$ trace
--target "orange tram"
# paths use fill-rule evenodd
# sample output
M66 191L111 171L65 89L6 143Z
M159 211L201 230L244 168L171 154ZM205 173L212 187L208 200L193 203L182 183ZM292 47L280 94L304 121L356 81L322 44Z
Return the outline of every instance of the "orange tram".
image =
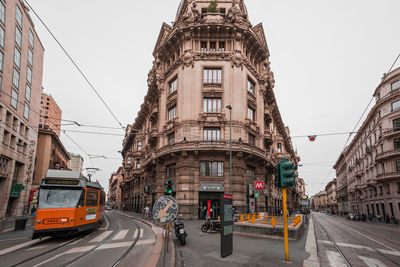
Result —
M105 213L105 192L99 183L91 182L78 171L53 170L49 170L46 177L42 179L39 190L38 206L32 239L45 236L70 235L98 227L104 219Z

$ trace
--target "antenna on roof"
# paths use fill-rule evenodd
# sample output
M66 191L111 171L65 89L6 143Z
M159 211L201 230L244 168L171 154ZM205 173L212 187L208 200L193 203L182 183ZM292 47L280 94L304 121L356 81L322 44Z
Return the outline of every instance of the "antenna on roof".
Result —
M85 169L87 173L87 175L89 179L90 183L91 182L91 178L96 172L100 170L99 168L95 168L91 167L92 168L87 168Z

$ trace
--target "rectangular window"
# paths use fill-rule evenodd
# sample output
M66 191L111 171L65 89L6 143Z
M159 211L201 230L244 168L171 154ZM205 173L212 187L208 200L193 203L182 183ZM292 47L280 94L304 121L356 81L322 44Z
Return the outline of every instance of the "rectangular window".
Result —
M400 159L396 159L398 160L395 160L396 170L398 172L400 172Z
M18 5L16 5L16 20L19 26L22 28L23 17L22 12Z
M130 165L131 163L131 157L128 157L127 160L127 164Z
M29 66L26 71L26 78L29 83L32 84L32 70Z
M33 30L29 30L29 44L33 49L34 47L34 35L32 31Z
M168 140L168 144L171 145L175 143L175 133L172 133L167 135Z
M219 42L219 51L221 52L225 51L225 42Z
M400 80L397 81L391 84L391 88L393 90L391 91L396 90L400 88Z
M141 167L141 160L140 159L136 159L136 169L140 169Z
M4 56L3 52L0 51L0 71L3 71L4 60Z
M222 69L204 69L204 79L203 79L205 84L209 84L212 83L217 84L221 84L222 82Z
M31 89L29 85L27 83L26 88L26 92L25 97L28 102L32 101L31 100Z
M2 76L0 76L0 94L1 96L2 86ZM1 111L2 111L0 107L0 114L2 114Z
M209 162L201 161L200 164L200 175L203 176L220 176L220 177L224 175L223 164L223 162L219 162L215 161L213 162Z
M203 101L203 112L208 113L220 113L221 111L221 98L204 98Z
M172 93L177 90L178 83L178 79L176 78L172 80L169 84L169 93Z
M397 101L393 103L392 104L392 111L395 111L400 109L400 100L398 101Z
M15 65L19 68L21 67L21 54L18 49L19 48L15 47L15 51L14 60Z
M247 83L247 87L249 92L255 95L255 84L252 80L248 79Z
M15 108L16 109L17 109L18 101L18 94L16 90L12 89L11 102L10 101L11 106Z
M98 202L98 191L96 190L91 189L87 189L86 196L86 206L89 207L97 206Z
M32 67L33 65L33 53L31 49L28 49L28 62Z
M216 50L216 43L217 42L214 41L210 42L210 50L211 52L215 52Z
M400 131L400 118L396 119L394 119L393 122L393 130L396 131Z
M0 20L5 26L5 15L6 9L3 3L1 1L0 4Z
M28 104L26 103L25 102L24 111L24 118L28 120L29 120L29 116L30 108Z
M19 47L20 49L22 46L22 34L18 27L16 27L16 29L15 40L17 44Z
M278 153L282 153L282 144L281 143L277 143L277 149Z
M171 164L166 167L166 176L167 180L176 178L176 164Z
M250 166L247 166L247 177L253 179L255 179L255 168Z
M139 141L137 143L137 150L140 151L142 150L142 143L143 142Z
M220 128L204 128L204 132L203 137L205 141L219 141L220 139Z
M255 136L251 134L250 133L248 137L249 139L249 144L254 146L255 144Z
M5 36L5 31L1 26L0 28L0 46L4 48Z
M394 138L394 149L400 149L400 138L396 138L395 140Z
M201 45L200 51L202 52L206 52L207 50L207 42L205 41L203 41L202 40Z
M248 108L248 118L254 121L255 119L255 112L253 108L249 107Z
M19 88L20 74L14 67L13 76L13 85L17 88Z
M176 106L173 107L168 110L168 121L169 121L175 118L176 116Z

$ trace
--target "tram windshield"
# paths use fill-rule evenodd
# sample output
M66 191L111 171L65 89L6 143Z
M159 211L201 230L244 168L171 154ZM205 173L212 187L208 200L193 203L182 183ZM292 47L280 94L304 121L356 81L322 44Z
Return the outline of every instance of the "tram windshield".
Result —
M39 194L39 209L44 209L67 208L74 208L78 206L81 202L82 194L84 198L84 190L80 189L47 189L41 188Z

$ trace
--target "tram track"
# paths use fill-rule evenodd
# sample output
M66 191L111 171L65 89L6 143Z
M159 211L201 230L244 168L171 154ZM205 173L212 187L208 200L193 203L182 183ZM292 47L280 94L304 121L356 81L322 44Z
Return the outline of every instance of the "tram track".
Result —
M362 246L368 247L376 252L377 254L391 262L397 266L400 266L399 262L386 255L374 247L357 237L351 230L355 230L359 231L359 229L355 229L345 224L338 224L335 222L330 221L329 223L335 226L345 232L350 236L358 241L364 245ZM335 242L331 236L318 220L319 219L314 219L317 223L326 234L334 246L337 251L342 255L346 262L347 263L351 264L349 260L348 259L338 247L337 243Z

